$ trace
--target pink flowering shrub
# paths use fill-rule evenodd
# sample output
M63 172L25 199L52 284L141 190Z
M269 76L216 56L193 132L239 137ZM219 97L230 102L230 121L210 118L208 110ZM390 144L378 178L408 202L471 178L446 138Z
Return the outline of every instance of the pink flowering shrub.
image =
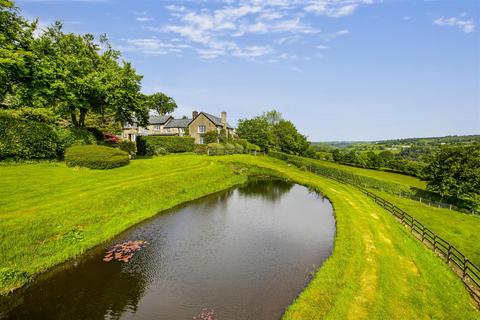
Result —
M206 309L202 309L202 310L197 316L193 317L193 320L216 320L215 314L213 310Z

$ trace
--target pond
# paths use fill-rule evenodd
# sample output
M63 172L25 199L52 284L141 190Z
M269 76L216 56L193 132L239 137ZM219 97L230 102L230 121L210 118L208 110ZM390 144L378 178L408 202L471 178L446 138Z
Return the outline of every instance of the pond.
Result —
M91 250L80 258L56 268L30 285L9 295L0 305L0 318L15 319L192 319L202 312L213 312L216 319L278 319L307 284L312 274L332 252L335 232L335 223L332 206L326 199L302 186L282 181L271 180L253 182L241 187L206 197L175 208L166 213L146 221L126 231L110 242ZM149 243L128 262L113 261L108 263L102 261L106 250L114 244L131 240L145 240Z

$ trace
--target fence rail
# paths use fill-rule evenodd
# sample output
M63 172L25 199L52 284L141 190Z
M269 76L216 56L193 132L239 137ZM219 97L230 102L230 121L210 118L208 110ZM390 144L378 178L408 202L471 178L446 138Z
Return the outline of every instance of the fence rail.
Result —
M378 204L384 208L389 212L403 225L410 230L411 234L425 245L432 250L447 263L462 280L478 303L480 304L480 268L477 266L455 247L447 241L439 236L419 221L406 212L387 200L379 196L365 188L354 179L349 179L348 175L336 175L331 171L318 167L311 163L306 164L302 162L296 157L277 152L270 152L270 156L283 160L296 166L316 174L328 177L342 183L350 184L357 188L363 193L374 200Z

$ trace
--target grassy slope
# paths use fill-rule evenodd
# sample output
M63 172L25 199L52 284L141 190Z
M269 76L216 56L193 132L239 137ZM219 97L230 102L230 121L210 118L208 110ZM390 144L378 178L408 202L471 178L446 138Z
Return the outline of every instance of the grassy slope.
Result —
M399 197L388 193L377 190L371 190L375 193L390 201L413 216L440 236L450 242L471 259L475 264L480 265L480 216L475 216L451 210L431 207L417 201ZM359 168L336 164L324 161L312 160L323 165L327 165L353 173L379 179L388 182L394 182L408 186L413 186L420 187L423 182L416 178L399 174L368 169Z
M480 266L480 216L467 214L451 210L432 207L416 201L395 196L382 192L375 191L377 194L397 205L400 208L404 210L435 232L441 237L449 242L462 252L478 266Z
M420 318L477 319L479 315L461 282L446 265L410 236L390 215L352 187L289 167L280 161L264 157L243 156L207 157L184 155L135 161L129 166L104 172L66 168L61 165L41 164L0 168L5 195L0 202L0 268L8 265L31 272L39 271L107 238L136 222L172 205L243 182L246 176L233 173L232 164L254 165L271 169L297 182L317 188L330 198L336 210L337 235L333 254L322 267L308 287L286 312L285 319L391 319ZM72 241L69 231L76 228L82 230L83 241Z
M426 189L426 183L415 177L410 176L397 173L390 172L378 170L367 169L344 165L322 160L313 160L317 162L322 165L339 169L355 174L377 179L383 181L392 182L409 187L411 186L422 189Z

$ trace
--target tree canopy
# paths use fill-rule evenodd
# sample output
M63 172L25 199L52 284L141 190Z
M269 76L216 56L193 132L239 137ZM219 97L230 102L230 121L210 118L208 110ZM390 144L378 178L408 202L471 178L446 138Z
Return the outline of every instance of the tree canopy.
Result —
M161 92L159 92L146 96L145 97L145 101L146 105L149 110L154 110L160 115L168 114L173 112L177 107L177 105L174 99Z
M462 199L472 200L478 204L480 203L480 145L479 143L468 146L452 146L442 147L430 160L424 171L428 189L439 193L446 196L453 196Z

